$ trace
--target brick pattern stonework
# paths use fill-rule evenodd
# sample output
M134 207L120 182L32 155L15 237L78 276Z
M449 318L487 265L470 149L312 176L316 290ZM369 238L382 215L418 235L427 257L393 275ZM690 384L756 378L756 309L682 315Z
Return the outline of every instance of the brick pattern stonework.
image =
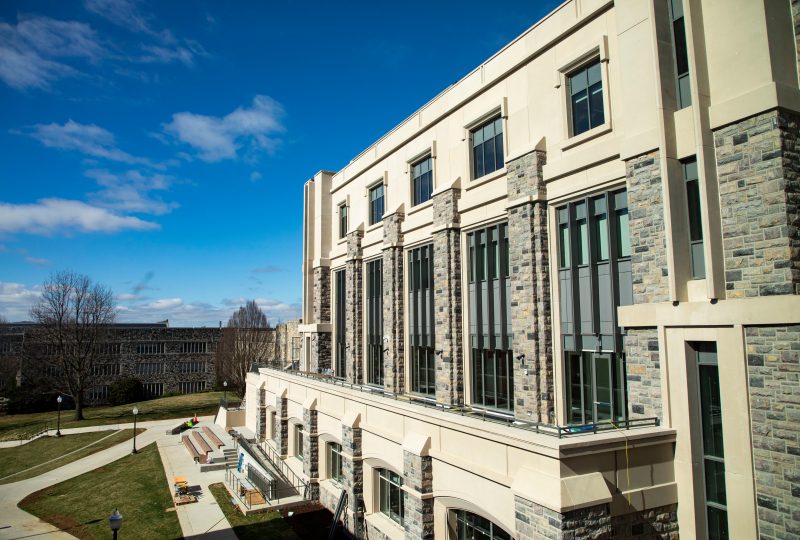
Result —
M279 426L278 436L276 442L278 447L277 449L280 456L284 459L288 454L289 429L288 414L288 398L278 396L276 399L275 406L277 414L277 419Z
M662 418L662 403L659 346L657 328L631 328L624 337L625 363L628 403L628 414L630 418L644 418L655 417Z
M634 304L645 304L670 301L667 261L667 252L662 183L659 152L655 151L626 161L626 177L629 217L633 294Z
M745 332L754 464L759 533L761 539L768 540L800 537L800 325L793 326L747 327Z
M317 332L311 334L311 354L309 370L312 372L319 372L331 368L331 350L332 342L330 332Z
M793 23L794 29L796 54L798 59L798 69L800 72L800 0L791 0L791 6Z
M434 231L433 235L435 352L436 358L436 398L438 402L456 405L463 404L464 395L463 370L462 294L461 287L461 250L458 205L461 190L454 188L433 195Z
M404 491L404 524L407 540L432 540L434 536L433 498L425 496L432 493L433 485L432 458L428 456L419 456L404 449L404 464L403 479L404 485L412 491Z
M391 540L390 537L381 531L369 522L365 522L366 526L366 538L370 540Z
M331 274L329 266L321 266L313 269L313 323L329 323L331 320Z
M359 384L363 382L363 348L362 341L363 319L363 267L361 243L364 231L356 230L347 234L347 257L345 265L346 296L345 303L345 312L346 372L346 377L348 381Z
M554 373L551 328L550 291L546 192L541 168L545 163L545 152L534 151L508 163L508 192L510 202L524 198L528 201L508 209L508 228L511 293L510 304L513 333L515 415L519 418L551 423L554 419L554 402L553 381Z
M800 142L798 135L800 120L796 115L783 111L770 111L722 128L714 133L720 198L727 298L736 298L789 294L800 294L800 175Z
M354 427L342 425L342 484L348 495L347 507L354 519L348 524L348 530L358 538L363 537L363 465L361 454L362 431L360 427Z
M303 408L303 472L308 477L309 483L308 495L311 500L319 500L319 445L317 425L318 421L318 414L316 409L309 409Z
M654 508L644 511L610 517L609 505L604 504L567 512L562 514L515 495L515 517L517 532L516 540L575 540L628 539L634 538L647 539L678 540L677 504Z
M402 224L405 216L398 212L389 216L385 216L383 221L382 290L384 350L383 360L384 366L384 387L389 391L400 393L404 392L404 321L403 266L404 262Z

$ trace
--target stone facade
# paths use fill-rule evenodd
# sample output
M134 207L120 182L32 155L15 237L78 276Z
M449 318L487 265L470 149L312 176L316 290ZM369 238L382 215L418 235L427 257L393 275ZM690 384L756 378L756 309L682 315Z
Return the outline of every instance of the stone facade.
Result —
M393 214L384 217L383 226L383 259L382 263L383 273L382 292L384 351L384 387L389 391L399 393L404 391L404 307L403 280L404 262L402 224L405 216L398 211Z
M637 328L628 330L624 338L625 366L628 401L628 413L630 418L662 417L662 402L659 346L657 328Z
M511 294L510 300L512 327L514 331L513 343L514 363L514 411L517 418L547 422L554 421L553 356L551 336L551 319L546 190L541 169L545 162L545 152L535 151L507 163L509 201L520 203L508 209L508 227Z
M346 364L346 377L348 381L359 384L363 382L363 349L362 345L363 315L363 267L361 243L364 231L356 230L347 234L347 256L345 272L346 289L345 308L345 320Z
M411 540L429 540L434 538L434 523L432 490L433 486L432 461L431 456L420 456L404 449L404 469L403 473L404 493L404 523L406 539Z
M436 400L441 403L460 405L464 401L462 306L460 222L458 208L460 189L453 187L433 195L433 211L435 232L433 232L434 260L434 300L436 375Z
M760 539L766 540L800 537L800 325L788 326L746 327L746 347L757 508Z
M317 410L314 408L311 409L303 408L303 429L304 433L303 442L303 472L308 477L309 487L309 499L314 500L319 500L319 445L317 425Z
M352 522L348 525L348 529L355 534L357 538L363 537L363 466L361 455L361 428L357 425L342 425L342 484L348 495L347 506L348 511L352 517Z
M668 277L666 233L665 227L662 176L659 152L655 151L626 161L626 177L629 217L633 294L634 304L645 304L670 301Z
M609 505L605 504L559 513L538 504L516 496L515 501L515 515L518 540L546 539L550 540L619 539L628 539L632 538L678 540L677 504L673 504L640 512L611 516Z
M329 266L320 266L313 269L313 321L309 321L314 324L326 324L331 322L331 274ZM330 332L315 332L311 334L311 343L308 369L312 372L320 372L331 368L332 350L332 338Z
M280 456L285 458L288 454L289 431L288 412L288 399L284 396L278 396L275 405L277 416L278 428L277 437L275 441L277 445L277 450Z
M799 117L784 111L773 110L725 127L714 133L720 198L727 298L737 298L800 293L800 169L800 143L798 139Z

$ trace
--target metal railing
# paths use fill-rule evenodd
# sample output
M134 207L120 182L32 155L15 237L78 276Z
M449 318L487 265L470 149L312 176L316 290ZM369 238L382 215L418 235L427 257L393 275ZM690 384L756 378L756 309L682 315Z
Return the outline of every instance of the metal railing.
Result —
M645 427L657 427L661 424L659 418L651 417L581 424L562 425L540 422L522 420L515 418L511 414L473 407L466 404L452 405L438 402L431 398L409 394L399 394L376 386L352 382L330 375L310 372L277 370L264 365L262 368L318 381L349 389L381 396L390 399L407 402L425 407L446 411L494 423L508 426L558 438Z
M309 490L308 483L303 480L291 470L278 453L265 443L261 445L252 444L239 434L234 434L234 440L235 444L242 447L264 470L268 471L273 478L264 479L267 485L262 487L254 486L269 503L280 503L280 500L288 497L301 496L308 500Z

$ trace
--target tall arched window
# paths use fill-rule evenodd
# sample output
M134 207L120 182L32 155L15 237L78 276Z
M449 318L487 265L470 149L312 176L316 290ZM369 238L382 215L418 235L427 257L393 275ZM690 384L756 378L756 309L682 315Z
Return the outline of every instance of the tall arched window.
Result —
M379 498L380 511L402 526L403 526L403 515L404 511L403 504L403 493L402 488L403 480L401 476L388 469L378 469Z
M512 540L511 535L489 520L483 517L464 510L454 510L456 521L456 540Z

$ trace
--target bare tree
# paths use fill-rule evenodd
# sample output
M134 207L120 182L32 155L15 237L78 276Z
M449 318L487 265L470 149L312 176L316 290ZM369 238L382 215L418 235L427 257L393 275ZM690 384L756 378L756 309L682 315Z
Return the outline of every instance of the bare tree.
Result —
M244 395L246 378L247 374L254 364L269 364L274 357L274 349L275 331L270 326L267 317L253 299L241 307L231 316L223 333L217 351L217 364L218 372L239 395Z
M69 271L54 273L44 284L41 297L31 309L31 316L39 325L43 344L50 348L63 371L62 390L75 400L75 420L82 420L85 393L94 383L94 366L98 358L102 357L101 344L107 340L109 326L115 321L115 307L111 290L103 285L94 282L87 276Z

